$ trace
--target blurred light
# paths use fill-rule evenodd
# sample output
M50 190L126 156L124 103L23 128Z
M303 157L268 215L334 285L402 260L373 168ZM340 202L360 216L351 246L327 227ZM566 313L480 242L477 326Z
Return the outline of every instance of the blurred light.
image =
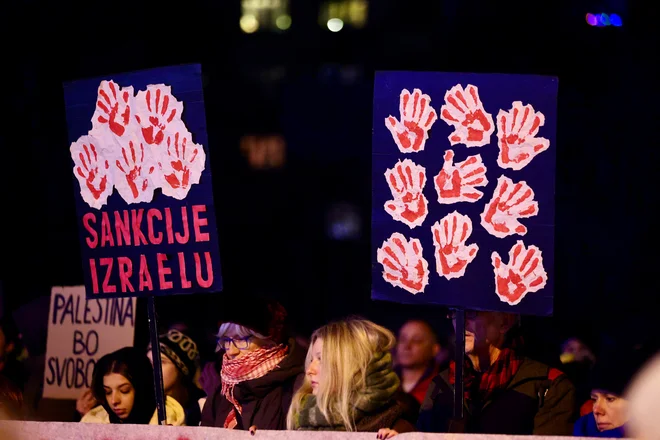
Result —
M590 13L589 12L586 16L586 20L589 25L592 26L596 26L597 24L597 17Z
M586 13L586 19L587 23L591 26L601 27L614 26L618 27L622 26L622 21L621 17L617 14L597 13L599 14Z
M255 16L251 14L246 14L241 17L240 22L240 28L246 33L254 33L259 28L259 24Z
M328 20L327 25L328 29L332 32L338 32L342 29L344 24L342 20L338 18L330 18L332 19Z
M276 25L278 29L282 30L286 30L290 28L292 21L290 16L288 15L281 15L277 17L276 21Z
M601 14L600 15L599 20L600 24L604 26L608 26L610 25L610 21L609 16L608 14L603 13Z

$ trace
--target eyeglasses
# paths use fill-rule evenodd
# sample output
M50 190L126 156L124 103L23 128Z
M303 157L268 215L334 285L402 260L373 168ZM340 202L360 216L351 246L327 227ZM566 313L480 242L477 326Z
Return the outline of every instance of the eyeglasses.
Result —
M218 346L226 351L231 349L232 343L236 348L240 350L244 350L248 349L252 336L250 336L241 339L223 338L218 341Z

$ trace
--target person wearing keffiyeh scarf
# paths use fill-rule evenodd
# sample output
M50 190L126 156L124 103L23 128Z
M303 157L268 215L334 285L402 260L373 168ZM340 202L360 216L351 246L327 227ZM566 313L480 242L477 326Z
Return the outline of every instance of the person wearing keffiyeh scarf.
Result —
M221 385L214 394L207 399L202 414L202 426L208 426L247 430L253 427L269 430L285 430L285 418L293 395L303 378L305 351L292 339L288 339L285 325L286 311L280 304L274 301L261 298L254 298L244 302L251 306L234 309L232 315L220 324L218 334L218 351L224 352L220 374Z
M466 317L465 340L464 379L465 403L464 418L458 419L453 417L453 394L455 366L454 361L432 381L422 406L417 425L418 430L428 432L452 432L527 435L571 435L573 424L577 417L577 409L574 386L562 372L522 355L522 340L519 329L519 316L497 312L467 312Z

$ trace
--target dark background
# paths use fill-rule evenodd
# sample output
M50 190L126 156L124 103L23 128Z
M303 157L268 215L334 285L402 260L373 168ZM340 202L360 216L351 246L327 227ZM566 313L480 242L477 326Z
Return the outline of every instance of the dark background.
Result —
M472 0L412 1L379 0L370 2L366 27L332 33L318 23L322 3L310 0L289 0L292 27L286 32L262 30L250 35L240 31L241 4L238 0L167 2L145 1L86 2L21 0L4 6L1 21L4 95L0 154L2 223L0 278L3 282L5 311L45 301L53 285L81 285L82 276L67 137L62 82L118 72L199 61L203 68L210 154L226 295L264 290L284 301L303 334L331 319L359 312L393 327L415 313L440 319L444 312L439 308L418 308L370 301L370 183L372 86L374 70L423 70L541 74L559 77L556 204L555 319L526 319L541 340L561 338L576 325L619 335L646 335L657 318L656 222L658 150L657 16L650 1L503 1ZM252 170L238 149L241 135L282 133L287 141L287 163L281 170ZM158 302L162 320L183 319L211 322L225 306L222 294L166 298ZM337 240L328 235L329 213L351 210L359 214L361 229L356 238ZM623 19L623 27L590 28L584 19L587 12L617 12ZM40 321L28 313L36 328Z

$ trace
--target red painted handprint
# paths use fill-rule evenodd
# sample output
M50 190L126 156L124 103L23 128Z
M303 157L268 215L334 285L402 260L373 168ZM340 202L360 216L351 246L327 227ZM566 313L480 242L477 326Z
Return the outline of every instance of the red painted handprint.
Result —
M81 136L77 141L72 143L70 147L71 156L74 162L74 174L79 182L83 200L92 208L100 209L105 204L113 189L113 178L108 159L101 153L99 140L91 136Z
M524 180L515 184L512 180L504 176L500 176L497 186L490 201L486 206L481 216L481 225L492 235L501 238L514 234L525 235L528 229L518 221L518 219L531 217L538 214L538 204L534 199L534 193Z
M393 219L400 221L408 225L411 229L422 224L428 213L428 202L422 191L426 182L426 173L425 168L416 164L407 158L404 162L398 161L393 169L388 169L385 173L385 177L390 189L393 199L386 202L384 206L386 211L391 215Z
M512 109L507 112L500 110L497 116L498 126L498 138L499 154L497 160L499 167L519 170L528 165L535 156L549 148L549 139L535 137L540 127L544 125L545 117L541 112L535 112L531 105L523 106L519 100L512 103Z
M157 150L160 154L158 161L163 176L162 189L163 194L180 200L184 199L193 184L198 184L203 170L205 166L206 157L202 146L192 142L190 133L184 131L168 135L166 142L166 150L164 151L155 148L151 151Z
M491 256L495 277L495 281L496 293L501 301L505 302L512 306L520 303L527 293L538 291L545 287L548 277L543 265L542 253L537 246L531 245L526 249L524 242L520 240L509 250L509 263L505 265L497 252L493 252Z
M401 233L393 233L388 240L384 241L382 245L377 251L377 260L383 267L383 279L395 287L399 287L413 294L423 292L428 283L429 274L427 261L423 257L423 252L421 244L418 239L412 238L408 241Z
M181 115L183 111L183 103L178 101L171 93L171 87L163 84L156 85L148 85L146 91L139 91L136 96L136 121L140 124L144 141L150 145L159 145L164 141L168 131L171 132L182 129ZM174 127L168 130L170 126Z
M124 135L128 126L131 122L131 113L133 105L133 87L128 87L120 88L115 82L103 80L99 86L95 112L92 118L92 131L96 134L101 133L107 127L111 132L120 137Z
M472 262L476 256L479 249L478 245L474 243L468 246L464 245L472 232L472 223L469 217L454 211L441 219L439 223L437 221L432 227L433 239L435 248L436 266L437 274L448 279L463 277L468 264Z
M475 202L482 198L483 193L475 188L477 187L486 186L488 182L486 175L487 170L479 154L468 157L465 161L454 164L453 162L454 154L453 150L446 150L444 157L444 164L439 174L435 177L434 181L439 204L450 204L464 201L467 202Z
M490 142L490 137L495 128L491 114L486 112L479 97L477 86L469 85L465 89L459 84L451 88L445 95L445 104L441 108L440 118L448 124L453 126L455 130L449 137L450 143L452 146L458 143L462 143L469 147L478 147L486 145Z
M159 171L156 170L155 164L151 159L149 150L145 150L143 142L141 142L139 137L134 135L126 144L121 146L120 151L115 161L116 171L120 174L115 177L115 186L118 192L124 200L128 203L150 202L153 198L153 193L155 188L159 187Z
M399 107L401 121L390 115L385 120L385 124L390 131L397 146L402 153L418 152L424 150L425 142L428 138L428 132L437 118L437 113L430 104L431 99L428 95L424 94L418 89L414 89L412 94L406 89L401 91Z

